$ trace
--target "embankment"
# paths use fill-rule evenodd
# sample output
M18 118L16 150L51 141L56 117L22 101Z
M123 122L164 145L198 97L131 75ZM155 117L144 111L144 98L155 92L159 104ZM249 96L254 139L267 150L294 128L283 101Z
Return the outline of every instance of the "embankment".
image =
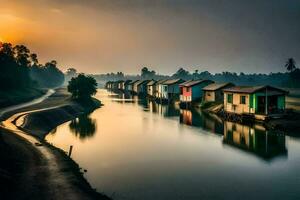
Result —
M0 183L8 186L0 189L0 195L6 199L31 199L35 200L40 199L68 199L72 200L79 199L92 199L106 200L110 198L94 190L86 180L83 175L83 171L77 163L67 156L65 152L49 144L44 140L44 136L51 130L62 123L75 118L84 113L92 111L100 106L100 102L95 99L91 102L84 104L72 101L65 89L57 89L55 93L43 101L25 108L17 109L6 113L5 121L1 122L0 133L0 153L2 160L0 164Z
M25 88L27 89L15 90L1 91L0 94L0 108L8 107L9 106L18 104L32 100L37 98L45 94L46 92L46 90L34 88Z
M82 104L68 100L68 102L65 102L64 105L54 107L43 110L43 109L38 110L21 115L17 120L22 120L22 125L18 127L24 131L41 139L43 139L51 130L55 128L59 125L63 123L76 118L82 114L90 112L99 107L101 103L97 100L93 98L93 101L89 104L82 105Z

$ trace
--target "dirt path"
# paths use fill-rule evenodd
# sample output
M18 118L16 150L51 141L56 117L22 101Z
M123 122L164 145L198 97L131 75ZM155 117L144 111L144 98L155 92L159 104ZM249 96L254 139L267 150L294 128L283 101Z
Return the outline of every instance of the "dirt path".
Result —
M17 121L22 119L28 114L34 112L38 112L42 110L52 109L59 106L54 106L15 114L2 122L0 126L2 131L1 135L2 139L1 141L5 143L2 147L6 147L8 152L12 154L16 154L16 152L22 152L22 155L13 155L11 162L16 162L19 168L15 170L15 174L8 174L5 182L13 184L17 183L16 191L12 192L9 188L3 192L7 199L64 199L68 200L85 199L109 199L106 197L93 191L87 182L79 174L78 166L71 159L67 158L63 152L53 148L46 144L42 144L38 139L22 131L16 124L21 124ZM6 172L0 173L0 180L2 173L5 181ZM42 102L36 100L36 104ZM21 107L17 106L14 108L18 109ZM8 164L8 168L12 166ZM16 150L12 148L17 147ZM11 112L13 109L9 109ZM6 169L9 171L12 169Z

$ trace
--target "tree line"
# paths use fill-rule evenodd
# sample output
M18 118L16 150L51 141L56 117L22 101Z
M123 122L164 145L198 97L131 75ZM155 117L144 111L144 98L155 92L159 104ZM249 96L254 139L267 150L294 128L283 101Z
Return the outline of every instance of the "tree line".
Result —
M140 74L134 75L126 75L122 72L93 75L99 83L109 81L124 80L128 79L135 80L142 79L140 80L153 79L158 80L172 78L176 79L178 78L186 80L197 79L207 79L212 80L216 82L232 82L236 84L243 85L272 85L281 87L285 87L300 88L300 69L296 67L296 62L293 58L289 58L283 66L286 70L286 72L281 72L265 74L260 73L246 74L242 72L238 74L234 72L226 72L228 71L213 74L207 71L203 71L195 70L193 73L183 68L179 68L175 73L169 76L167 75L159 75L156 71L152 70L147 67L143 67L140 72Z
M57 66L57 61L53 60L44 64L44 65L39 63L37 54L31 53L29 49L24 45L13 45L9 43L0 44L0 90L4 91L9 90L17 90L25 88L51 88L59 86L63 83L64 79L64 74L59 70Z

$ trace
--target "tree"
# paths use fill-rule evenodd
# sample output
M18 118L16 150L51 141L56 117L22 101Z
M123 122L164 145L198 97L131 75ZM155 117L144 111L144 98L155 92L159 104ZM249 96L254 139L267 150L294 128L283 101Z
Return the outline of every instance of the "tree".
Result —
M184 79L186 80L190 78L190 74L189 71L186 70L182 68L179 68L176 73L172 75L173 78L177 78Z
M150 71L147 67L143 67L141 70L141 75L142 79L150 79L154 78L154 77L156 74L157 73L153 70Z
M84 74L80 74L76 77L73 77L69 82L68 87L68 91L72 94L72 98L74 99L81 100L88 100L92 98L90 97L96 94L97 83L96 81L93 77L89 76L85 76Z
M30 72L31 79L37 82L39 87L43 87L48 88L57 87L63 84L64 80L64 75L57 67L57 62L54 60L51 61L46 63L45 66L37 64L36 64L32 66Z
M77 70L74 68L68 68L66 74L68 76L73 77L77 74Z
M291 72L295 70L296 68L296 62L293 58L289 58L286 63L285 66L287 70L287 71Z

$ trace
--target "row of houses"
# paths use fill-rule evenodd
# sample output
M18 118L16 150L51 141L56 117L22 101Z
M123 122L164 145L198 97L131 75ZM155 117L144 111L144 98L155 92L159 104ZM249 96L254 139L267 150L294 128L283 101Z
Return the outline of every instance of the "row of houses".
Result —
M106 85L106 88L112 90L117 90L126 91L134 94L138 94L165 101L179 101L182 103L188 103L205 101L206 102L218 102L224 104L224 110L229 113L244 114L248 114L267 115L283 113L285 109L285 98L288 92L279 88L268 86L236 86L232 83L214 83L214 81L208 80L191 80L185 81L181 79L171 79L167 80L137 80L133 81L127 80L126 81L122 80L113 82L109 81Z

